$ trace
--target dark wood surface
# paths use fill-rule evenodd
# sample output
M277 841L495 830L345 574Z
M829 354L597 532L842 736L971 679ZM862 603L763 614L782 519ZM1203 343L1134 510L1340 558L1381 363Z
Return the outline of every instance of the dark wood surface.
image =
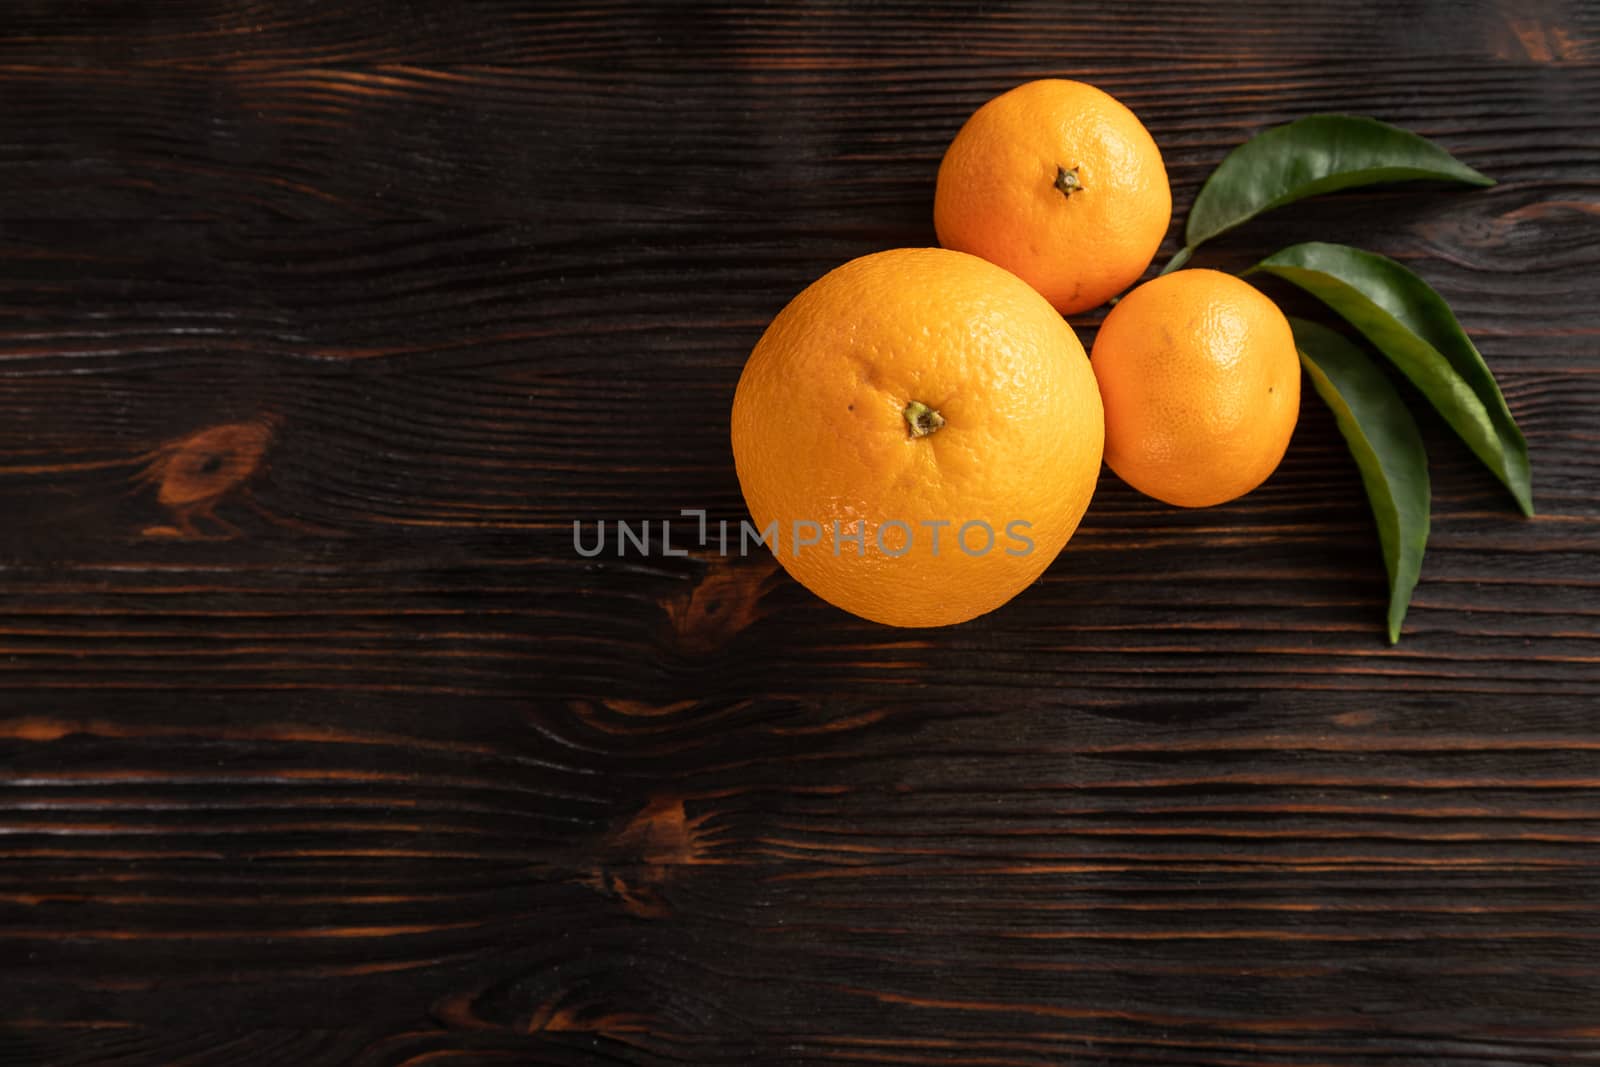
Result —
M722 1064L1531 1065L1600 1061L1600 130L1600 10L1578 2L1269 4L406 2L294 0L7 0L0 31L0 1063L80 1065ZM1381 558L1355 470L1326 412L1311 394L1283 468L1246 500L1197 513L1164 509L1105 475L1081 532L1039 583L998 613L948 631L892 631L833 611L761 559L576 558L571 520L743 516L725 422L740 365L771 315L812 278L855 254L931 242L932 181L942 149L974 106L1018 82L1052 74L1095 81L1138 111L1167 155L1179 215L1225 151L1265 126L1325 109L1371 114L1428 134L1502 183L1488 192L1388 191L1344 196L1261 220L1200 259L1230 269L1297 238L1348 240L1401 258L1449 298L1497 374L1531 445L1539 517L1527 521L1436 419L1424 424L1435 484L1433 536L1402 645L1383 644Z

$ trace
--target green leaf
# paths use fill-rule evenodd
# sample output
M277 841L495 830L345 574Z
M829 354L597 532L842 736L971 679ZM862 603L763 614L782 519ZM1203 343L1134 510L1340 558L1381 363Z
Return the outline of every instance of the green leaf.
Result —
M1415 180L1435 180L1483 187L1495 181L1460 162L1430 140L1375 119L1322 113L1266 130L1231 152L1213 172L1196 197L1187 220L1185 240L1189 250L1259 214L1311 196L1359 186Z
M1185 266L1193 254L1195 248L1191 247L1180 248L1159 272L1158 276L1164 275L1180 269Z
M1389 580L1388 637L1391 644L1398 642L1402 623L1419 575L1429 529L1430 486L1425 450L1419 430L1396 389L1379 367L1354 344L1330 328L1291 317L1290 322L1302 363L1315 389L1334 414L1337 425L1357 463L1378 528L1382 552Z
M1410 270L1387 257L1338 244L1304 243L1279 251L1244 273L1266 272L1293 283L1324 302L1363 334L1413 382L1480 459L1502 481L1526 516L1534 513L1527 445L1491 372L1441 296Z

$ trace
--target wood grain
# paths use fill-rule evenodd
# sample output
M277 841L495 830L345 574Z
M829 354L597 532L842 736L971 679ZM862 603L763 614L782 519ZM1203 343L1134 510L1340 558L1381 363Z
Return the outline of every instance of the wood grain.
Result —
M1600 1062L1600 359L1598 355L1600 12L1575 2L1402 5L927 3L576 4L22 1L0 13L0 820L0 1063L39 1065L1163 1064L1220 1067L1578 1064ZM795 586L768 557L662 556L660 530L745 516L726 443L726 412L743 359L775 311L831 265L886 246L932 244L931 183L943 147L973 107L1016 82L1053 73L1092 80L1131 104L1161 143L1181 206L1227 150L1262 127L1318 110L1368 113L1422 131L1501 182L1488 191L1392 190L1342 195L1262 219L1207 248L1204 262L1232 270L1296 239L1341 239L1398 257L1440 289L1486 356L1531 444L1538 517L1524 521L1438 419L1423 420L1434 485L1433 535L1402 645L1384 646L1382 564L1355 470L1326 411L1309 402L1282 469L1234 505L1178 514L1104 476L1081 532L1040 582L1003 610L952 631L893 631L844 616ZM650 523L650 552L578 557L572 523ZM1100 314L1073 319L1087 344Z

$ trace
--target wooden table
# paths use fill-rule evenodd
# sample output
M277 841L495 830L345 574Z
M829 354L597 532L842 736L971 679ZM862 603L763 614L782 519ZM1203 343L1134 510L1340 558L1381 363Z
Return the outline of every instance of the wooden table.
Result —
M0 1063L57 1065L1166 1064L1241 1067L1580 1063L1600 1057L1600 327L1595 268L1600 259L1600 10L1573 0L1462 4L642 3L11 0L0 19ZM1449 298L1497 374L1531 445L1539 517L1527 521L1438 420L1424 422L1435 487L1433 536L1403 643L1384 643L1382 561L1354 464L1312 394L1282 469L1234 505L1179 513L1104 477L1083 529L1039 583L996 614L947 631L892 631L833 611L760 557L576 556L572 520L741 519L726 418L741 363L773 313L830 266L878 248L930 244L933 178L943 148L973 107L1017 82L1053 74L1099 83L1142 115L1167 156L1179 215L1225 151L1264 127L1320 110L1370 114L1423 132L1501 182L1489 191L1393 190L1343 196L1269 217L1208 249L1198 262L1233 270L1294 239L1343 239L1402 259Z

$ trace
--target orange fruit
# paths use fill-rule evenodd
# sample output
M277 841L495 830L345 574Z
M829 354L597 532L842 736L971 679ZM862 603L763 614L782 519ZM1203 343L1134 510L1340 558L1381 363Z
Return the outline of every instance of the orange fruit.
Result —
M1037 289L1063 315L1098 306L1134 283L1148 267L1166 232L1171 216L1171 193L1161 154L1150 134L1130 110L1105 92L1081 82L1055 79L1029 82L985 103L965 123L946 152L938 172L934 215L939 241L945 247L979 255L1015 273Z
M945 152L933 201L933 223L942 245L989 259L1035 287L1063 316L1097 307L1132 285L1150 264L1173 216L1173 197L1160 150L1130 109L1092 85L1053 78L1021 85L978 108Z
M757 533L776 531L775 555L791 575L826 601L862 617L897 627L956 624L999 607L1038 577L1074 532L1090 500L1100 467L1103 442L1102 408L1085 352L1069 325L1026 283L982 258L932 247L886 251L850 261L804 289L772 322L746 362L733 402L731 432L737 475Z
M1103 321L1093 347L1092 363L1106 412L1106 462L1126 483L1149 496L1182 507L1204 507L1236 499L1260 485L1279 465L1299 417L1300 365L1288 321L1273 302L1239 277L1211 270L1190 269L1152 279L1123 298Z

